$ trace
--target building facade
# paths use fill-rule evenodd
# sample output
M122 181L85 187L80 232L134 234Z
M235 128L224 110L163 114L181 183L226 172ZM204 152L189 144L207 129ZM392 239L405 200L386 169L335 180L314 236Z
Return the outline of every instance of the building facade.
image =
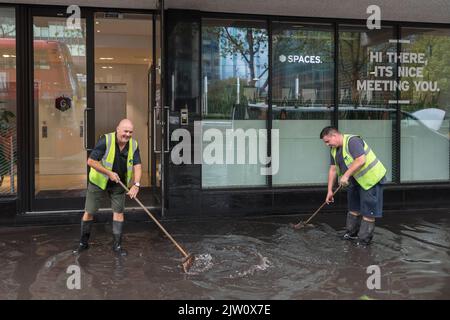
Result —
M263 1L164 1L134 1L125 5L119 1L81 1L75 6L64 1L10 2L0 4L0 175L0 221L5 223L30 221L40 223L77 220L83 209L87 175L86 159L100 135L114 130L118 120L127 116L135 123L135 137L139 142L143 167L143 187L139 196L146 205L167 217L309 212L325 199L330 152L319 139L321 128L335 124L341 131L362 135L388 169L385 196L385 209L447 208L449 204L450 174L449 112L450 108L450 5L439 1L423 4L419 1L378 1L379 12L368 1L324 2L320 4L288 0L270 4ZM332 210L345 210L345 192L341 192ZM127 203L128 213L138 209L131 199ZM373 18L382 16L379 29Z

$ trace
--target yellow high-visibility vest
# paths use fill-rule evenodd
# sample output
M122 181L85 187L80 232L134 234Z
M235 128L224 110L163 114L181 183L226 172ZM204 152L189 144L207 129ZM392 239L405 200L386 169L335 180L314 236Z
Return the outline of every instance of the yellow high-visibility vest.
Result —
M364 144L364 152L366 160L363 166L356 171L353 175L355 179L361 186L364 190L368 190L379 182L385 175L387 171L383 164L381 163L372 150L368 145L360 136L344 134L342 150L342 156L348 169L354 160L349 151L348 147L348 143L351 138L356 136L362 139ZM336 165L336 170L339 177L343 174L340 171L339 166L336 159L337 148L331 148L331 154L333 158Z
M116 132L105 134L106 142L106 150L104 155L101 161L102 166L111 171L112 171L114 161L115 157L116 137ZM129 146L127 160L127 164L126 183L128 187L131 183L133 164L135 150L139 147L137 141L131 138L129 141ZM109 179L107 175L99 172L91 167L89 174L89 181L97 186L103 190L105 190Z

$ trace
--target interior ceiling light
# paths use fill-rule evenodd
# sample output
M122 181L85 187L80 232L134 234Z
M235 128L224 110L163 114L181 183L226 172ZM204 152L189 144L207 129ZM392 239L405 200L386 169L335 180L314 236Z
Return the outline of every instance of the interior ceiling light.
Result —
M101 57L98 59L103 60L112 60L115 58L111 57Z

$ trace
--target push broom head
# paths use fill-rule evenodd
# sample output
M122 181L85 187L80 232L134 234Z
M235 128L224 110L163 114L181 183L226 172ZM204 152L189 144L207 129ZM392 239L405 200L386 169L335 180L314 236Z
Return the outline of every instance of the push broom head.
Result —
M292 228L297 229L301 229L305 227L314 227L314 225L312 224L306 224L305 221L300 221L300 222L296 224L292 224L292 223L290 224Z
M190 268L191 268L193 263L194 263L195 259L196 258L192 255L188 255L183 261L182 264L183 269L185 273L188 273Z

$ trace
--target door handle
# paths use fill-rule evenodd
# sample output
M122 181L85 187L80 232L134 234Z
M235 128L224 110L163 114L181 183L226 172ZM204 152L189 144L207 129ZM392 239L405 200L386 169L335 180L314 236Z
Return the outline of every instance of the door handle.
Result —
M89 148L88 147L88 142L87 125L87 115L88 111L93 110L93 108L85 108L84 111L84 117L83 130L84 130L83 134L84 138L84 148L86 151L90 151L93 149Z
M169 153L169 146L170 140L169 136L170 132L169 130L170 130L169 126L170 122L169 120L170 114L170 108L169 106L165 106L164 108L166 112L166 118L164 122L163 123L165 124L166 128L166 142L167 150L164 150L164 153Z
M160 107L156 107L154 108L153 109L153 152L158 154L161 153L161 150L157 150L157 143L156 139L157 125L158 122L156 116L156 111L161 109Z

